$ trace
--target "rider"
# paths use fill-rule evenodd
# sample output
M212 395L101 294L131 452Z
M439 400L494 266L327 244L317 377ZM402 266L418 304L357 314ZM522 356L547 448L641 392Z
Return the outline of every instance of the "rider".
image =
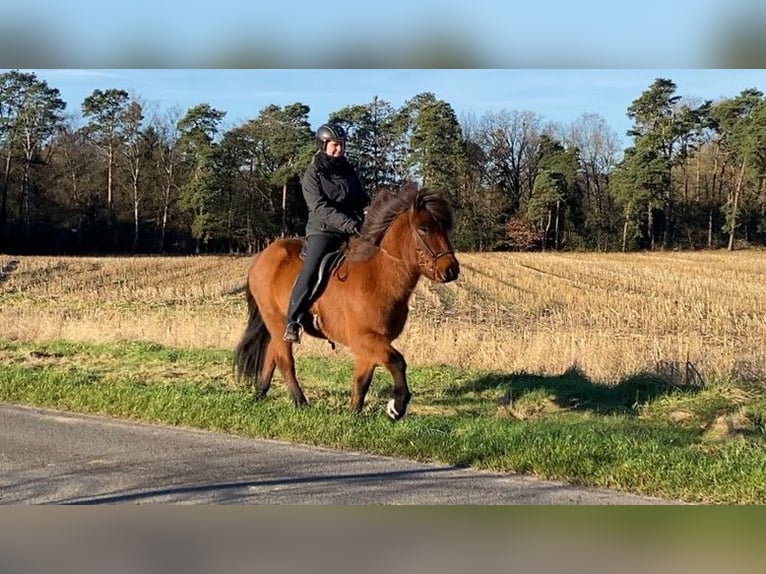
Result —
M292 290L286 317L286 327L283 340L293 343L300 343L301 318L308 308L310 290L316 278L320 262L325 254L337 250L351 235L359 233L363 220L364 208L369 204L369 197L362 186L355 169L345 156L346 132L339 124L329 123L319 127L316 133L317 152L305 172L301 181L303 194L309 213L305 231L306 237L305 259Z

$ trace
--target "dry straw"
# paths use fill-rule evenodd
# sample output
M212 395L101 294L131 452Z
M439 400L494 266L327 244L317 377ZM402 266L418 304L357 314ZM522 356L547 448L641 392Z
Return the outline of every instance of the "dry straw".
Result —
M447 364L515 372L559 374L574 366L596 381L611 382L642 370L658 370L697 380L711 376L727 376L747 371L748 376L766 378L766 252L748 251L733 252L715 251L687 253L617 254L539 254L519 253L459 254L463 274L457 282L441 286L422 279L412 299L410 319L397 345L411 364ZM0 332L4 338L44 341L62 339L92 342L140 340L182 347L234 347L245 324L244 284L250 257L126 258L0 257ZM301 345L300 354L348 356L344 350L332 351L326 342L311 340Z

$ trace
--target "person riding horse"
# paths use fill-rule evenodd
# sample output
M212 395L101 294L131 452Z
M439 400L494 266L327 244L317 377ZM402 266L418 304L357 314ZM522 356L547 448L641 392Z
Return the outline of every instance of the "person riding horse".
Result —
M406 375L407 364L402 354L391 344L403 332L409 312L409 301L421 277L444 284L457 280L461 270L449 238L456 222L449 195L409 183L396 188L378 188L374 191L359 239L351 237L342 264L343 273L330 273L321 295L310 304L311 320L303 320L303 334L346 347L354 357L350 407L355 412L361 412L376 368L380 366L388 370L393 382L392 397L385 406L385 413L393 420L400 420L406 413L411 396ZM303 265L300 254L306 243L301 238L276 238L255 256L248 272L246 296L248 311L247 325L233 355L239 381L255 387L257 399L264 398L271 385L274 373L278 369L296 407L309 404L297 378L292 343L284 341L280 336L285 328L285 305Z
M363 187L356 171L345 155L346 132L339 124L328 123L319 127L316 133L317 152L305 172L301 181L303 195L309 212L305 230L306 239L305 258L292 290L286 317L286 325L283 340L292 343L300 343L301 321L310 303L309 296L323 257L330 252L338 250L349 237L360 232L364 217L364 210L370 202L370 197Z

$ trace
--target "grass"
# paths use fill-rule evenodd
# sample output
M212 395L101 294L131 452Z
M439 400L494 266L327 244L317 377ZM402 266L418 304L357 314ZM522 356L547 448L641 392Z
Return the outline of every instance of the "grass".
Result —
M392 387L387 373L376 372L364 413L356 416L347 410L352 363L343 357L299 357L297 367L310 407L296 410L278 378L265 400L256 401L249 389L239 387L233 377L230 350L176 348L145 342L92 344L79 342L30 342L0 339L0 401L11 402L220 431L246 436L278 439L536 476L690 502L741 504L766 503L766 400L756 383L738 384L725 380L679 387L653 374L638 374L608 386L594 382L575 368L556 376L493 371L444 365L410 366L409 380L414 396L408 416L394 424L382 413Z

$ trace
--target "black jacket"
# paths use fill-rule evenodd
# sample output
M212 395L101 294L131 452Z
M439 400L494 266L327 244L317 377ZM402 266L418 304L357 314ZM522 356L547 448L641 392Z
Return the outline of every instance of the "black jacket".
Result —
M302 190L309 212L306 228L306 235L319 234L349 235L358 230L363 218L363 211L369 202L369 197L363 188L355 170L345 157L329 159L321 150L315 156L302 177Z

